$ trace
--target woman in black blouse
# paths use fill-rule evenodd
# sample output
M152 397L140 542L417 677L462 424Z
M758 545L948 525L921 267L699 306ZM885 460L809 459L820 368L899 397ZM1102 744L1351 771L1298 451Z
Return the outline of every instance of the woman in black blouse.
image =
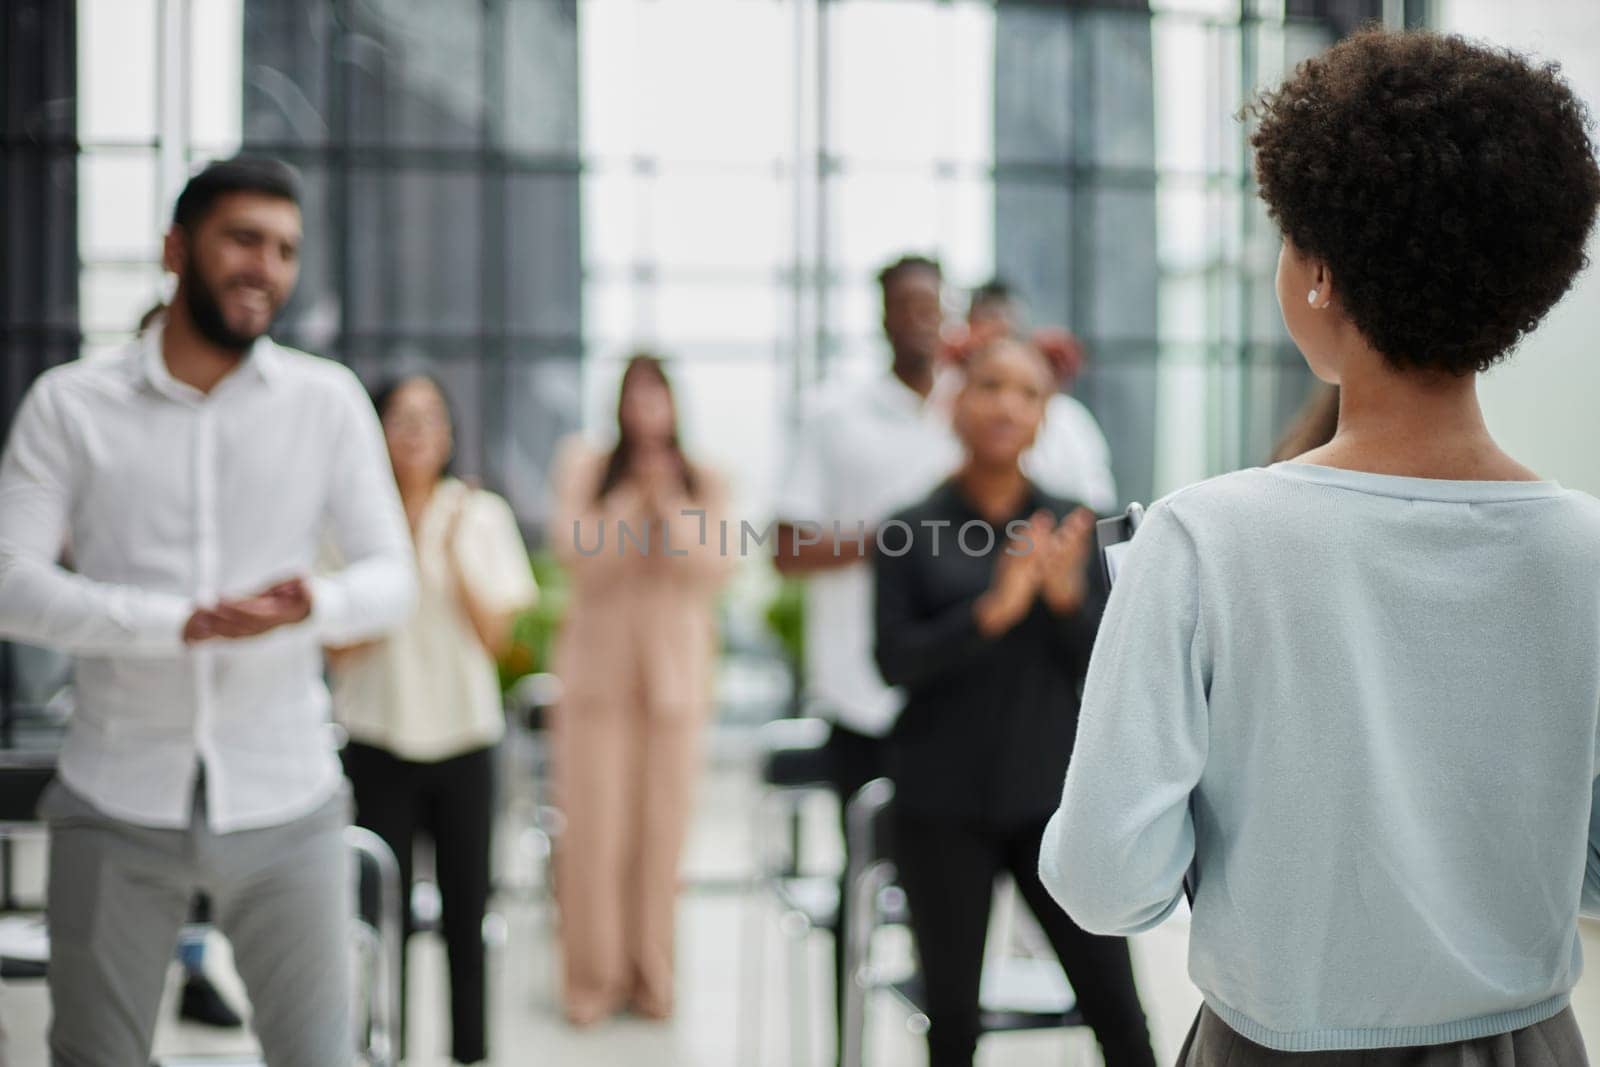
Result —
M1027 342L1004 338L972 356L952 416L966 459L952 478L882 529L876 567L876 658L885 680L907 691L907 703L890 738L890 769L896 785L894 856L908 903L928 999L930 1067L970 1067L979 1034L979 987L994 879L1009 872L1060 958L1110 1067L1155 1063L1125 940L1085 934L1053 903L1036 876L1042 830L1058 801L1076 728L1079 694L1106 594L1091 552L1093 514L1031 485L1018 462L1033 441L1056 383L1048 360Z

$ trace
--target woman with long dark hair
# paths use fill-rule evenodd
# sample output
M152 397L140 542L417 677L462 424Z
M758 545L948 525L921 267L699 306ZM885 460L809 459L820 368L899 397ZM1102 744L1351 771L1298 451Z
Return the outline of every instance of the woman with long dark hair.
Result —
M556 464L553 548L572 576L571 598L554 657L564 694L552 718L557 799L567 819L555 863L564 969L564 1009L574 1025L592 1025L625 1006L650 1019L665 1019L673 1012L675 915L679 861L699 775L702 740L709 713L716 642L714 603L731 561L718 549L725 496L720 476L687 458L679 440L677 412L670 384L661 360L642 354L631 359L621 379L615 447L599 450L575 440L564 446Z
M483 923L490 887L493 754L505 727L495 661L508 645L515 614L533 603L537 592L514 514L503 498L450 476L454 425L442 387L430 377L408 376L381 388L374 396L416 551L419 583L418 609L402 627L376 643L332 652L335 716L350 735L343 761L354 791L357 823L381 835L399 860L405 901L410 899L413 848L419 832L433 840L449 964L453 1060L464 1065L487 1060ZM410 906L403 909L407 936L411 927Z

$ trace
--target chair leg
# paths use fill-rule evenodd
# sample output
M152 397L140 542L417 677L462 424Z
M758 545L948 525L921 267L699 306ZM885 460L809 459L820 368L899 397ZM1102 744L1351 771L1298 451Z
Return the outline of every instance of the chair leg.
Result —
M739 1063L755 1065L762 1061L763 1030L762 1026L767 988L765 979L767 931L761 878L755 877L747 888L743 906L743 920L740 938L740 994L741 1008L737 1022L736 1048Z
M810 1039L812 1017L809 994L810 969L808 965L809 929L804 925L787 938L789 963L790 1011L789 1027L791 1044L791 1067L813 1067Z
M878 863L854 878L848 888L851 895L847 919L841 931L847 949L844 970L847 984L842 1000L844 1033L840 1042L842 1067L863 1067L866 1061L867 1023L867 1003L871 987L876 983L871 958L872 936L880 921L879 903L880 895L892 876L886 864Z

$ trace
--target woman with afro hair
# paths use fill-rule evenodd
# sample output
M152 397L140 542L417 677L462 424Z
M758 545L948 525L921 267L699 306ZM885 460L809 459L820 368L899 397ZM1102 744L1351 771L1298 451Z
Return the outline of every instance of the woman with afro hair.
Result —
M1098 934L1129 934L1161 923L1191 893L1190 972L1205 1001L1181 1054L1184 1064L1586 1063L1568 996L1581 971L1578 913L1600 908L1600 836L1591 825L1600 723L1600 501L1541 479L1495 444L1478 406L1476 376L1507 356L1567 290L1582 267L1600 189L1587 111L1553 66L1450 36L1371 30L1308 61L1252 108L1259 191L1284 238L1276 285L1288 332L1318 377L1341 388L1333 440L1285 462L1220 477L1174 494L1152 507L1120 568L1089 670L1064 796L1043 840L1040 877L1079 925Z

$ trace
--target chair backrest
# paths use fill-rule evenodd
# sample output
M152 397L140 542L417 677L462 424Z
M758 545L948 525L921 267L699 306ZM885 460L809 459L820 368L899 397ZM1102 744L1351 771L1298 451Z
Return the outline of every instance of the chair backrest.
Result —
M522 677L511 686L505 697L506 711L529 731L539 732L546 728L549 710L559 703L563 694L563 688L560 678L549 672L539 672Z
M0 750L0 824L24 824L38 822L37 808L40 797L53 779L57 760L55 752Z
M397 1043L396 1036L402 1015L400 980L404 947L402 939L402 893L398 864L393 853L382 839L367 829L352 825L345 829L345 842L354 857L356 872L357 922L368 928L376 948L376 967L370 978L371 1014L367 1022L363 1053L370 1064L391 1064Z
M878 778L863 785L848 801L845 812L847 839L845 889L849 900L843 924L845 990L842 995L840 1067L861 1067L865 1052L866 966L870 956L872 935L880 921L879 906L880 895L896 877L891 857L890 827L894 785L888 778Z
M877 778L863 785L848 801L846 809L847 852L849 864L856 869L846 873L852 881L873 863L892 860L892 805L895 791L893 782L886 778Z
M354 857L357 876L357 919L376 930L384 930L390 916L385 913L401 902L394 899L400 891L398 865L393 853L382 839L370 831L358 826L350 826L345 831L346 842Z
M825 787L832 781L830 758L826 748L831 726L825 721L813 718L776 719L763 725L758 732L762 781L770 787L788 788Z

